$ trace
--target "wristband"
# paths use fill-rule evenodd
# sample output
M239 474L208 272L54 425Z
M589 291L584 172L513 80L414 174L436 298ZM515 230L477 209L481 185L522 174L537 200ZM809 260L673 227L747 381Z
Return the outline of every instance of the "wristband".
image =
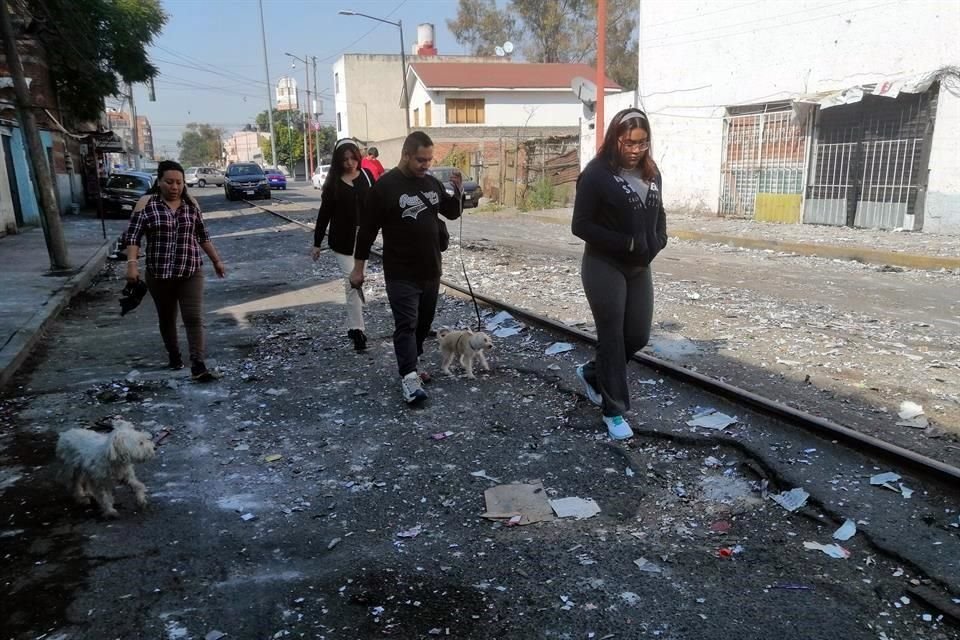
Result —
M130 263L137 264L138 262L138 260L127 260L127 264L132 264Z

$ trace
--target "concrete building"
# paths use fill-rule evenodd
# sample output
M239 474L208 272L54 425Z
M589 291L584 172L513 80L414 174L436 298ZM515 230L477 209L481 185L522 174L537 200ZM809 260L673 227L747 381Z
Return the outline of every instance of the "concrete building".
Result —
M747 11L729 10L708 1L645 0L640 6L640 102L652 118L654 154L663 171L667 205L764 220L960 233L960 79L955 72L960 60L954 25L960 25L960 3L939 1L877 5L866 0L852 0L841 5L823 0L798 0L792 3L751 3Z
M127 111L117 110L108 110L105 115L108 129L113 131L123 143L123 152L110 154L110 160L114 168L132 169L136 165L131 114ZM155 152L153 134L149 119L145 116L137 115L137 130L141 165L155 160Z
M138 115L137 120L137 124L138 134L142 158L148 161L154 161L156 158L152 129L148 117Z
M76 125L59 107L54 84L49 73L46 53L40 42L31 36L18 36L16 45L23 65L46 159L53 173L56 200L61 213L65 213L84 202L85 197L82 156L84 148L79 140L84 136L68 127ZM12 78L4 54L0 52L0 152L0 235L17 232L20 227L40 225L40 213L29 152L16 107Z
M250 131L239 131L234 133L225 141L224 146L227 163L236 162L255 162L264 166L264 156L259 144L260 140L270 140L270 134Z
M275 108L280 111L290 111L299 109L299 104L296 79L288 76L283 76L278 81L276 89L276 104Z
M352 137L364 143L375 143L403 136L406 132L405 116L402 99L402 89L405 81L401 58L399 54L344 54L333 65L334 112L332 116L338 137ZM434 41L434 30L432 25L420 24L417 30L417 41L410 47L414 54L405 56L408 65L425 62L465 62L508 63L509 59L501 58L466 56L439 56Z

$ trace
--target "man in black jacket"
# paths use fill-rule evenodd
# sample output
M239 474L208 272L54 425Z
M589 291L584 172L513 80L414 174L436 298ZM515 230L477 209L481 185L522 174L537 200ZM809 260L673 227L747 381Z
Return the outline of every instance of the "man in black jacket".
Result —
M386 288L395 323L393 338L404 400L409 404L421 402L427 398L417 368L419 356L423 354L423 343L429 332L435 313L441 274L441 257L439 213L451 220L459 218L462 177L458 174L451 177L456 193L452 196L448 195L443 185L427 173L433 159L433 143L427 134L415 130L404 140L400 165L386 173L374 184L361 211L359 228L354 256L355 264L350 280L352 286L361 287L364 280L364 268L372 244L381 228L383 233L383 265Z

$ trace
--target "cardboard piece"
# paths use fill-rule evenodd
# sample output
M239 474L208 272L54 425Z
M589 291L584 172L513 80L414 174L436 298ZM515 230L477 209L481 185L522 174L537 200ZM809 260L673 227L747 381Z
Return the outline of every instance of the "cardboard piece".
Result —
M494 520L501 520L517 525L524 525L547 521L552 521L554 517L541 481L530 484L515 484L499 485L485 490L484 495L486 507L486 511L481 517ZM518 521L515 516L520 516Z

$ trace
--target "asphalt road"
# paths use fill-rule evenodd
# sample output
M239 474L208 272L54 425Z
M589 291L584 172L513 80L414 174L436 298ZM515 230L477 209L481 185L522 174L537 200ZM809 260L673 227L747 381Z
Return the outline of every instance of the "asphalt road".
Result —
M869 476L891 467L673 383L637 366L631 370L636 438L624 447L609 444L595 410L578 393L572 367L590 356L581 346L555 357L543 353L557 338L536 329L496 343L492 372L474 380L438 378L428 387L430 402L416 411L401 405L390 338L392 324L375 264L367 288L368 353L354 354L342 328L342 285L331 255L314 264L308 260L309 234L212 191L198 193L229 274L224 281L207 280L206 307L210 360L226 374L220 382L200 386L162 368L165 360L149 300L131 316L118 317L119 269L111 266L85 296L75 302L0 406L0 458L3 638L203 638L216 630L234 638L518 638L805 639L950 639L960 635L910 590L927 588L948 602L960 596L960 524L957 494L898 469L913 496L869 485ZM120 519L109 522L74 504L53 480L53 447L58 432L119 414L157 434L169 429L156 458L137 471L152 495L148 509L137 510L128 491L118 490ZM596 500L599 515L511 527L483 518L485 489L515 482L541 482L548 498L578 497ZM699 407L708 406L738 417L738 423L719 433L685 425ZM849 517L859 532L843 544L851 557L837 560L803 542L831 543L834 530ZM438 325L467 324L472 310L459 298L442 298ZM791 513L764 496L799 486L811 493L806 505ZM312 192L290 192L296 215L309 217ZM436 373L438 353L430 342L424 364Z

